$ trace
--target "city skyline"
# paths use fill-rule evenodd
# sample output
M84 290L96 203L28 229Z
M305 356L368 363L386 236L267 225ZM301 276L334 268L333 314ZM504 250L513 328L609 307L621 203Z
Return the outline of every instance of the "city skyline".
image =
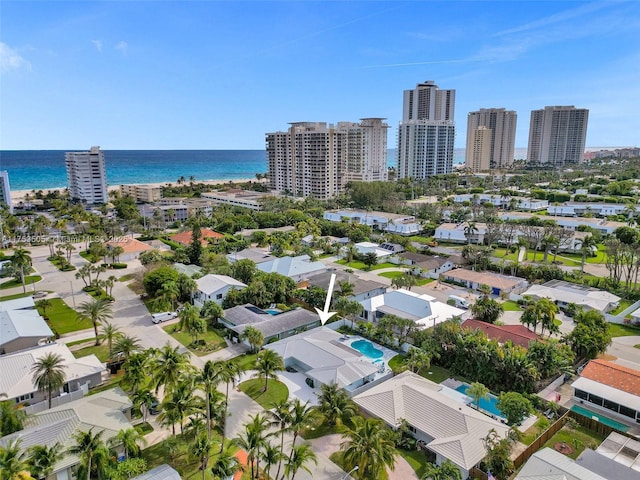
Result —
M456 148L464 148L467 113L484 108L506 108L519 114L515 147L527 147L530 111L554 105L574 105L590 110L587 147L638 145L640 94L640 51L635 33L640 26L640 4L633 2L270 2L6 2L2 6L0 45L1 103L0 150L51 149L72 150L100 144L104 149L264 149L264 134L292 122L338 122L370 117L386 118L389 127L388 146L393 149L403 106L403 91L427 80L456 91Z

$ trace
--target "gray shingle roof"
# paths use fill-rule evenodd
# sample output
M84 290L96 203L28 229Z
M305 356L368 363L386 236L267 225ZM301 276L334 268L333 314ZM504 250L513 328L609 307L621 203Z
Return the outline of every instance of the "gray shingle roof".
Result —
M267 338L286 332L300 328L307 327L319 323L318 315L301 308L299 308L275 315L272 315L250 304L245 305L238 306L225 310L223 318L226 321L236 326L230 328L240 334L250 325L262 332L263 336Z
M384 284L374 281L362 279L353 274L349 274L342 271L325 271L312 276L307 279L310 285L319 287L327 290L330 282L331 275L336 274L336 290L339 290L339 283L347 281L353 285L353 294L356 295L376 290L381 288L386 290L387 286Z

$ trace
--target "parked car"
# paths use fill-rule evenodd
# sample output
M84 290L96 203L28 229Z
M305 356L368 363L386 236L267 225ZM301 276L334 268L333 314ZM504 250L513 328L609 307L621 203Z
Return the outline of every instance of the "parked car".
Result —
M177 318L177 312L163 312L159 313L156 313L151 315L153 324L157 324L162 323L162 322L170 320Z
M149 412L151 415L156 415L160 413L161 411L160 405L158 400L154 400L150 405Z
M39 291L37 292L36 292L32 295L34 299L38 299L46 297L48 294L48 292L43 291Z

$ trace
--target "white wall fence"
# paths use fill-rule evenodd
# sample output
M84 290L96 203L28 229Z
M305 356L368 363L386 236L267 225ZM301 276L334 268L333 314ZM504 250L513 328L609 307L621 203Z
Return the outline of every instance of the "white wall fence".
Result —
M80 389L70 393L65 393L59 396L52 398L51 408L66 404L73 401L81 398L88 393L88 383L80 386ZM48 409L48 400L47 400L25 407L24 411L29 415L38 413Z
M639 308L640 308L640 299L634 303L621 312L615 315L605 314L605 317L607 321L612 323L623 324L626 316L629 315Z

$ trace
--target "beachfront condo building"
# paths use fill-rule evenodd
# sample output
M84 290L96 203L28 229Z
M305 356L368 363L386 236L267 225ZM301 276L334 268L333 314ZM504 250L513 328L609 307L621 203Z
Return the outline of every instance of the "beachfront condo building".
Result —
M321 199L328 199L343 192L348 181L374 181L387 179L387 163L386 134L388 126L381 118L364 118L360 123L340 122L335 125L324 122L301 122L291 123L288 130L266 134L266 146L269 170L268 176L271 188L279 192L300 196L311 196Z
M466 166L476 172L474 165L481 165L482 170L507 168L511 166L514 160L515 138L517 119L517 113L503 108L483 108L468 114L466 148L466 155L465 160ZM478 133L480 127L490 130L489 157L487 167L484 160L478 164L481 152L475 151L477 147L485 149L485 142L477 143L485 136L486 132Z
M8 208L10 213L13 213L13 209L11 197L11 193L9 179L9 175L7 171L0 171L0 205L5 204Z
M162 187L158 185L148 184L135 184L131 185L120 185L120 191L123 196L128 196L138 203L151 203L159 201L163 198Z
M455 132L454 112L455 104L455 90L442 90L432 81L427 81L417 85L415 89L404 91L403 102L403 116L399 125L398 136L398 178L410 178L422 179L433 175L451 173L453 169L453 163Z
M475 173L490 170L491 156L491 144L492 130L484 126L480 126L467 133L467 140L465 166L469 170Z
M549 167L561 167L568 164L577 164L582 162L584 156L589 109L578 109L573 106L547 106L543 109L533 110L531 114L527 159L527 163L532 166Z
M108 202L108 195L104 154L98 146L93 146L89 151L79 152L66 152L65 159L70 198L89 205L99 204L103 204Z

